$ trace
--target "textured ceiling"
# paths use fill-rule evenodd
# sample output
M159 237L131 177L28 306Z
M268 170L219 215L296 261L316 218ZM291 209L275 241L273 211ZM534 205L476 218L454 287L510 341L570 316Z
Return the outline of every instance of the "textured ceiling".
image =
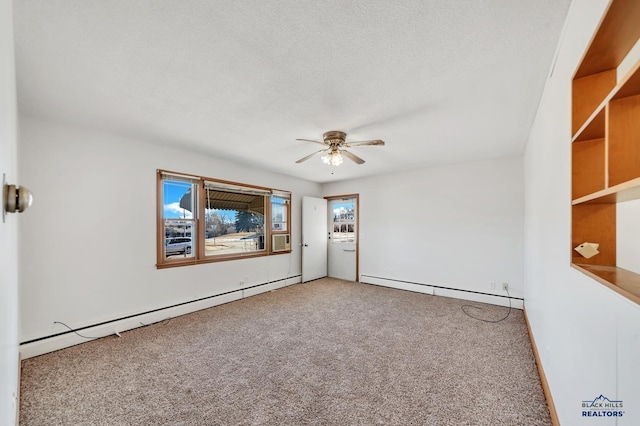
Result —
M53 119L204 153L317 182L325 182L458 162L521 153L528 137L570 0L475 0L329 1L93 0L22 0L14 2L19 110L24 114ZM319 156L297 165L294 161L318 149L318 145L294 140L300 138L321 140L323 131L347 131L347 140L384 139L387 146L352 148L366 163L359 166L347 160L339 168L323 164Z

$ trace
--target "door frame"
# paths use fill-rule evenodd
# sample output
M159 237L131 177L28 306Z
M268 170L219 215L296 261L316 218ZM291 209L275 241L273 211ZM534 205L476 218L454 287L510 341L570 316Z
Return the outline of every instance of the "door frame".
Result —
M355 198L356 208L356 264L355 266L356 278L355 282L360 282L359 278L359 252L360 244L359 240L360 228L360 221L359 216L360 212L359 201L359 193L353 193L351 194L347 194L331 196L326 196L323 198L327 200L328 206L330 201L335 200L346 198ZM329 212L327 208L327 218L329 214Z

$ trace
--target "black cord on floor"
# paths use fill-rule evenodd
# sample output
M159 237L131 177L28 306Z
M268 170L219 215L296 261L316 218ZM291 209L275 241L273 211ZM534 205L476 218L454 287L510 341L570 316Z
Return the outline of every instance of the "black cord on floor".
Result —
M66 324L62 322L56 321L54 321L54 324L60 324L64 326L77 335L83 338L88 339L97 339L102 337L92 337L83 335L79 333L74 329L73 329Z
M503 321L508 318L510 314L512 309L511 300L508 290L505 290L507 293L509 301L509 309L505 317L502 318L497 320L488 320L476 317L472 315L465 310L465 307L478 309L481 310L484 308L472 305L462 305L461 308L462 312L468 316L474 319L485 322L490 323L497 323Z
M168 317L164 319L154 322L147 324L144 323L140 321L138 322L143 326L148 326L157 324L161 322L165 325L168 324L173 317Z

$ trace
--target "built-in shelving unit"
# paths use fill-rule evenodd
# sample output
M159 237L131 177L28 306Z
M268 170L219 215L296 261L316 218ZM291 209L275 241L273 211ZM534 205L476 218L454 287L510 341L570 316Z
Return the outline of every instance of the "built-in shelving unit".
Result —
M640 38L640 0L612 0L578 67L573 79L572 92L572 237L571 257L572 266L628 298L640 304L640 274L618 267L616 259L616 203L640 199L640 61L638 59L627 74L620 77L618 68ZM600 253L587 259L572 249L584 242L598 243Z

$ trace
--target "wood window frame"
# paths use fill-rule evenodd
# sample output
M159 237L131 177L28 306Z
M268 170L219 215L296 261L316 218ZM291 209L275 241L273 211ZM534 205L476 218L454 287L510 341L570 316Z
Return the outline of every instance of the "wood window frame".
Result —
M156 169L156 178L157 223L156 230L156 268L160 269L251 258L292 253L291 249L274 252L271 246L272 235L279 234L291 234L291 205L292 195L290 191L224 180L162 169ZM265 192L264 199L264 250L240 254L235 253L216 255L205 255L205 215L206 193L205 186L207 182L217 184ZM196 235L191 257L167 259L165 255L165 228L164 205L164 191L163 182L165 178L172 176L181 179L192 181L197 189L195 210L193 214L194 227ZM287 231L272 231L272 206L271 194L288 194L289 200L286 216L287 226ZM234 193L233 189L227 192Z

